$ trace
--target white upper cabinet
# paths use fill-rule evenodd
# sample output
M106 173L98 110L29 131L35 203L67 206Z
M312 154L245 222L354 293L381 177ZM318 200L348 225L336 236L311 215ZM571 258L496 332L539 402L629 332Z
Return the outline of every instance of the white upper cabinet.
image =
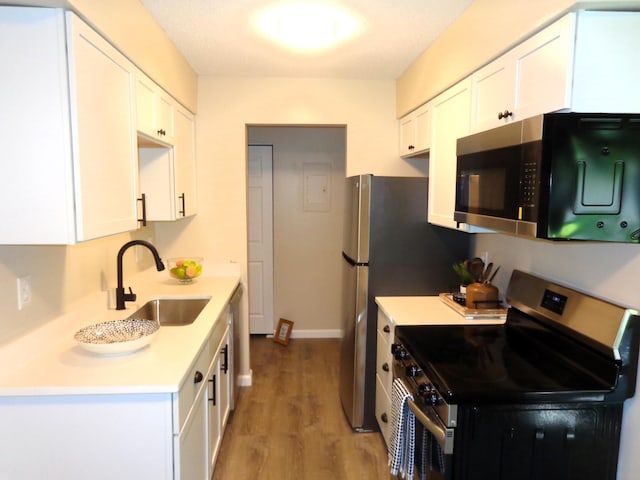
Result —
M573 111L586 112L640 113L640 96L637 89L640 84L640 63L638 50L640 46L640 12L622 12L585 11L579 13L577 21L576 45L574 52L573 85L571 107Z
M5 66L0 83L0 115L3 127L0 132L4 161L0 163L0 175L3 179L0 214L6 227L0 235L0 244L68 244L137 229L137 173L135 128L133 111L134 67L124 56L74 15L59 9L0 7L0 59Z
M400 156L407 157L413 156L424 153L430 148L431 142L431 104L428 103L421 106L400 119L399 124Z
M197 213L196 171L195 130L195 118L193 114L178 104L175 109L175 176L177 200L177 218L192 216Z
M138 131L153 140L158 140L164 143L170 144L174 144L175 130L174 116L175 112L174 106L175 101L160 87L142 72L137 69L136 96L137 126Z
M471 84L468 78L435 97L432 101L432 142L429 160L429 177L428 222L450 228L460 228L466 230L466 224L458 225L453 218L455 203L456 165L457 165L456 148L457 139L469 133L469 109L471 94Z
M637 56L637 47L640 43L640 14L636 12L581 11L568 14L489 64L472 74L471 133L478 132L543 113L559 111L630 113L640 113L640 97L635 93L640 80L640 62L629 61Z
M538 114L569 108L572 71L571 53L575 28L575 14L570 14L511 50L503 56L472 74L471 131L475 133Z
M139 148L140 182L140 189L145 199L145 218L149 221L171 221L197 214L195 147L195 120L193 115L178 104L175 109L175 146L162 146L158 145Z

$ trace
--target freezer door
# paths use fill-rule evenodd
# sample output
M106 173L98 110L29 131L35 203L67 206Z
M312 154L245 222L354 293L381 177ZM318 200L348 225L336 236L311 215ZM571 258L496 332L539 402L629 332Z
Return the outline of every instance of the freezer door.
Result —
M357 263L367 263L369 259L370 210L371 175L358 175L360 176L348 177L346 180L345 202L343 238L343 252Z
M365 363L366 359L367 317L367 301L368 267L355 265L349 258L343 255L343 280L342 329L340 368L340 395L344 411L352 427L357 430L363 427L364 419Z

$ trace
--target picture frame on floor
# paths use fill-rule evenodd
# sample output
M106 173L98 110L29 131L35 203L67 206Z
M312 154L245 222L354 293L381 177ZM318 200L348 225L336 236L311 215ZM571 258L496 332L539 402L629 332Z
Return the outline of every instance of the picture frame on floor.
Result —
M294 322L281 318L278 323L274 336L274 341L283 345L288 345L291 334L293 328Z

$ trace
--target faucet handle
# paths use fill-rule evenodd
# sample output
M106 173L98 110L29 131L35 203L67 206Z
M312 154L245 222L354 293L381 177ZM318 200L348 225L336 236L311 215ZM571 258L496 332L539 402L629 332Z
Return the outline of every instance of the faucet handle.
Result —
M137 295L133 292L131 287L128 287L129 291L129 293L125 293L124 296L124 300L127 301L135 301L137 297Z

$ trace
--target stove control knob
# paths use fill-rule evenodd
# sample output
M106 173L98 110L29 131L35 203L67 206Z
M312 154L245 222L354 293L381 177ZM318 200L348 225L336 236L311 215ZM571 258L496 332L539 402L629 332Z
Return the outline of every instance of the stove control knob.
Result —
M413 377L420 376L422 372L420 368L416 365L412 364L406 367L406 376L409 377Z
M424 399L426 403L432 406L436 406L440 403L440 399L438 395L438 394L433 391Z
M431 392L432 388L431 384L425 383L423 383L418 386L418 394L421 396L426 398Z
M400 344L393 344L392 347L391 352L396 360L403 360L409 357L409 354L404 347Z

